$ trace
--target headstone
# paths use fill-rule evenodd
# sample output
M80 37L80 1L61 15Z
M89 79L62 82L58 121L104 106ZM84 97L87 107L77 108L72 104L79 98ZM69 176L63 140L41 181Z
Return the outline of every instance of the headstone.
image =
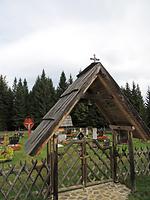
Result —
M14 145L19 143L19 136L11 136L13 137L9 137L9 144L14 144Z
M97 139L97 128L93 128L93 139Z
M59 134L58 137L58 142L62 142L66 140L66 134Z
M86 136L88 136L88 128L86 128Z

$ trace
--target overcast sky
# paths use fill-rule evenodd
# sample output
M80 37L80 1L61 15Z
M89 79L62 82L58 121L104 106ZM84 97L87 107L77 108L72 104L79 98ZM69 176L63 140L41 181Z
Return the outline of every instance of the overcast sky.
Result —
M15 77L27 78L28 84L31 89L38 75L41 74L43 67L47 75L53 79L55 86L63 69L68 77L70 73L74 76L78 73L80 69L83 69L90 64L90 57L95 53L103 65L110 73L120 86L127 82L132 83L133 80L140 85L144 96L150 83L150 0L52 0L0 0L0 74L5 75L10 86Z

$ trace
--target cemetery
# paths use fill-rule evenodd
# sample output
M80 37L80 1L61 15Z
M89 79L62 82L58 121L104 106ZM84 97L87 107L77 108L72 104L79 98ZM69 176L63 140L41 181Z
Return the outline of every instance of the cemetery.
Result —
M0 187L0 197L7 200L12 199L53 199L55 200L68 198L73 195L73 191L87 191L91 187L98 187L98 192L104 184L113 187L117 187L115 184L127 191L126 195L136 191L136 178L141 175L150 176L150 145L142 145L150 139L150 133L148 128L126 97L122 93L119 87L115 81L100 62L94 61L78 75L76 79L61 96L57 102L43 118L41 122L34 131L30 133L24 147L26 152L33 160L29 163L21 161L19 166L9 166L5 172L4 168L0 170L0 181L5 182ZM82 99L90 100L99 109L106 119L109 125L107 128L103 127L99 129L95 127L74 127L72 121L70 114L72 110ZM9 144L14 145L18 144L20 139L16 137L9 137ZM33 159L44 150L46 158L40 161ZM141 140L138 146L134 146L135 141ZM126 186L118 185L125 184ZM65 193L68 191L72 193ZM3 143L1 138L1 143Z

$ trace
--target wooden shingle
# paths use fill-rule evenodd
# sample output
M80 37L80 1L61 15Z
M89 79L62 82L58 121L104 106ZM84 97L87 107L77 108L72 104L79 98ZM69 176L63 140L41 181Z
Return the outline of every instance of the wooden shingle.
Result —
M43 120L35 130L31 136L28 140L25 145L25 149L27 153L31 155L35 155L43 145L47 143L48 141L53 135L57 130L64 120L69 114L74 107L79 101L81 98L85 98L92 99L92 102L94 102L105 117L109 124L113 125L124 126L135 126L134 137L145 139L150 139L150 134L148 128L139 115L128 100L122 93L120 88L115 81L107 71L102 65L101 63L93 63L90 65L77 76L78 77L68 89L63 93L58 101L43 118Z

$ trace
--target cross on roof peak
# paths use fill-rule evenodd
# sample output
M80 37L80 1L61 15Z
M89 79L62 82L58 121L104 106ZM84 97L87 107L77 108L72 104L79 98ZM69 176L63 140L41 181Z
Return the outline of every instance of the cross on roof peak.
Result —
M94 64L95 62L101 60L95 57L97 56L94 54L93 53L93 58L91 58L89 59L94 61Z

